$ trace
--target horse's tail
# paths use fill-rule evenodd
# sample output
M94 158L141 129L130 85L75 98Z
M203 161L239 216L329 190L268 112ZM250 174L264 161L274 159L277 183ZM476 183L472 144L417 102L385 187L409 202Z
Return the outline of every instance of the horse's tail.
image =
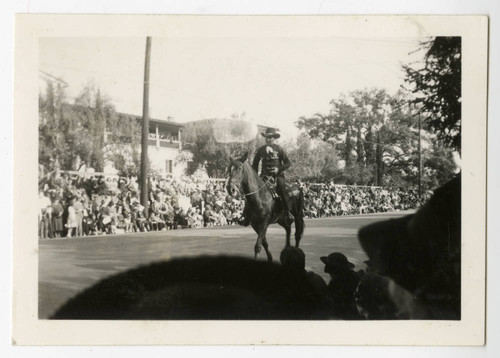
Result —
M299 243L302 238L304 231L305 227L304 218L304 197L302 188L299 189L299 194L294 201L295 201L294 215L295 219L295 235L296 247L299 247Z

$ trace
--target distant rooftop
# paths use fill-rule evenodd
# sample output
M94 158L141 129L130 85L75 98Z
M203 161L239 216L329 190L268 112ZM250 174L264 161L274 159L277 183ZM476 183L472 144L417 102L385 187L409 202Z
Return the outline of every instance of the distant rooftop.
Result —
M166 124L178 127L183 127L186 125L180 123L169 120L161 119L149 118L149 121L152 122L164 124ZM142 120L142 116L135 115L131 114L123 113L119 112L118 115L129 116L133 117L137 120Z
M233 119L231 118L207 118L203 119L190 121L184 123L184 126L191 124L201 123L206 122L212 122L217 120L218 119ZM279 128L273 127L268 126L256 123L256 124L259 129L260 130L264 130L268 128L272 128L278 130L279 130ZM238 120L240 119L236 119L234 120Z

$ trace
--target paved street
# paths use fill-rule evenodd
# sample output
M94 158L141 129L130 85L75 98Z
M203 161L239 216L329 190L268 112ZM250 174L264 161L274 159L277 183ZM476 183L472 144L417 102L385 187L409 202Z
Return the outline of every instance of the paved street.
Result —
M39 240L39 318L47 318L66 300L85 288L108 276L139 265L172 258L205 255L235 255L253 257L253 251L256 235L251 228L243 228L238 226L220 227L117 235L68 239ZM332 252L342 252L356 265L356 269L364 268L364 262L367 258L359 244L356 235L359 228L372 222L401 216L407 213L384 213L342 217L306 220L306 230L300 246L306 255L306 269L321 274L327 283L329 278L323 271L324 266L319 258ZM275 261L279 259L279 254L285 243L285 232L280 226L274 225L269 228L267 238ZM264 261L265 255L263 250L259 258Z

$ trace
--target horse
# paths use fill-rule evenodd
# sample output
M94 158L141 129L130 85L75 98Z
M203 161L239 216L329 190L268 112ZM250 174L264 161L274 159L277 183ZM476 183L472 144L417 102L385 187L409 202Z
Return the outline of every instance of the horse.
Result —
M268 185L268 181L264 181L247 161L248 151L239 159L234 159L230 158L229 173L226 189L231 196L236 196L240 193L245 195L246 201L246 207L245 211L246 215L250 215L250 222L252 227L258 236L254 248L256 260L263 246L269 262L272 262L273 258L270 252L266 234L268 226L274 223L277 223L286 229L286 247L290 246L291 229L292 221L281 216L282 212L280 203L273 198L273 193ZM298 247L304 232L304 200L302 191L299 187L298 195L291 197L291 212L295 218L295 246Z

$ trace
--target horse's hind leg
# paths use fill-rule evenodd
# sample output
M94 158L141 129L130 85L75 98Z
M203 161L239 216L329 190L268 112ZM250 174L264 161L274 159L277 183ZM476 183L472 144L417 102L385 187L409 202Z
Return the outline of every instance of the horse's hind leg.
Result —
M285 224L284 227L286 231L286 247L288 247L290 246L291 232L291 225L289 224Z
M303 217L299 216L298 215L295 219L295 246L298 248L304 232L304 228L305 226Z

